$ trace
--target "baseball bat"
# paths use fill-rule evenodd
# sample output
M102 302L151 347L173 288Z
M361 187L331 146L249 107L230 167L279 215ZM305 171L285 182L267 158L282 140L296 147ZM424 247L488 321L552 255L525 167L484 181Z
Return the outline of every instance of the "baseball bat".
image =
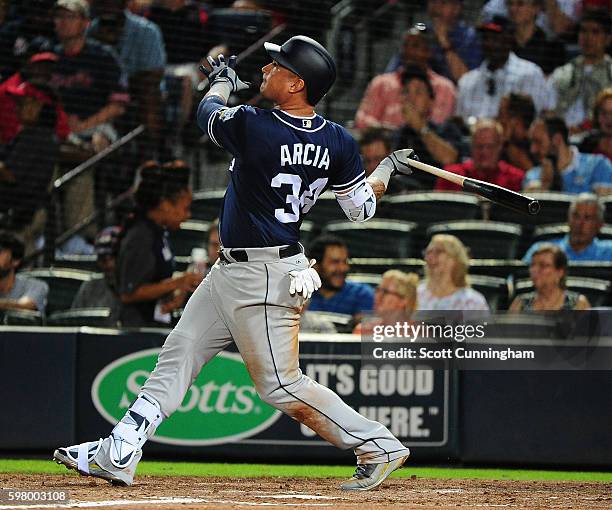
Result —
M540 211L540 205L537 200L528 196L518 193L497 185L483 181L462 176L413 159L408 160L409 165L415 168L432 174L449 181L462 187L464 191L471 192L488 199L503 206L524 214L535 215Z

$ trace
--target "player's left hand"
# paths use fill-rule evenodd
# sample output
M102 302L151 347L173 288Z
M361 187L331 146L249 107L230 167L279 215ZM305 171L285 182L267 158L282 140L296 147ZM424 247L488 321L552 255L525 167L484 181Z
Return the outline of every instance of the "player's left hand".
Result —
M233 93L249 88L250 84L241 80L234 69L238 58L233 54L226 63L224 55L219 54L216 61L212 56L206 57L210 67L208 70L205 66L200 65L199 70L208 78L210 86L217 81L225 81L229 83Z
M317 272L313 267L316 263L316 259L311 259L308 269L301 270L297 270L289 272L291 280L289 291L291 295L299 294L305 299L309 299L315 291L319 289L322 284L319 276Z

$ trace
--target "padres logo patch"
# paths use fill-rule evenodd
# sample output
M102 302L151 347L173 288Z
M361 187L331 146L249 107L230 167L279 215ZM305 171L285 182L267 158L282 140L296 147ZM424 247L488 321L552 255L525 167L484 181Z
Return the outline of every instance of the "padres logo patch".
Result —
M222 110L219 115L219 119L224 122L228 121L229 120L234 117L234 116L240 108L240 106L234 106L236 107L222 109Z

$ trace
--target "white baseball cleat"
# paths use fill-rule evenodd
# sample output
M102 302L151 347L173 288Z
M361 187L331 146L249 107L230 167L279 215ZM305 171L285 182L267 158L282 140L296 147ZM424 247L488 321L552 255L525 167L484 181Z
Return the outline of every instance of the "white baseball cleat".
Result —
M133 451L130 447L122 459L121 447L124 442L111 436L107 438L71 446L58 448L53 454L53 458L58 464L62 464L68 468L78 471L81 475L102 478L116 485L127 486L132 485L136 467L142 456L142 450ZM116 455L111 455L112 449Z
M386 463L372 464L358 464L354 476L339 486L344 490L357 490L364 491L373 489L377 487L394 471L402 466L410 455L407 455Z

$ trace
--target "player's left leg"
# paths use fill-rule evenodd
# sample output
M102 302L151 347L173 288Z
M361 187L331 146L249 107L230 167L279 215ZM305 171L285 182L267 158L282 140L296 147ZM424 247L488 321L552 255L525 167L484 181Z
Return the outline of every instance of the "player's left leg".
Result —
M353 478L342 486L346 489L366 490L376 487L395 469L401 466L409 455L409 450L381 424L363 417L340 399L335 393L303 374L299 368L298 328L301 309L304 304L302 298L289 295L289 270L309 265L303 254L274 263L254 265L240 268L237 264L225 266L226 279L223 294L228 310L232 303L240 303L239 307L232 310L226 316L226 320L251 376L262 399L310 428L323 438L341 449L353 449L357 456L358 468ZM232 272L241 273L241 286L232 285Z

